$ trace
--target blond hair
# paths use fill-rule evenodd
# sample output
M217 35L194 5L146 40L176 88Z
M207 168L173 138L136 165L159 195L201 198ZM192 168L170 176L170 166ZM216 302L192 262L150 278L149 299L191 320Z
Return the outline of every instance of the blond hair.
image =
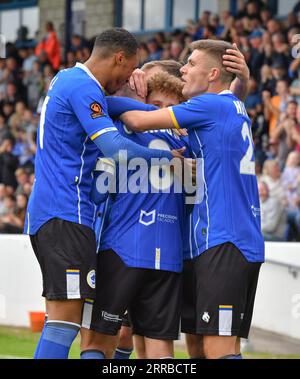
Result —
M149 70L155 67L159 67L170 75L180 78L181 76L180 69L184 66L180 63L174 60L162 60L160 61L152 61L144 64L140 69L144 71Z
M182 95L183 83L180 79L168 74L167 72L157 72L152 78L148 80L148 97L151 93L156 91L162 93L167 96L177 96L178 102L182 102L186 100L184 96Z

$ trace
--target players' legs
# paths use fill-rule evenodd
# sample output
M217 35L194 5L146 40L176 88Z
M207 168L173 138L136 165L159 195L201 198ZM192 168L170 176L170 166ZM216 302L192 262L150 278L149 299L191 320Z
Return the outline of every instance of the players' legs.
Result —
M114 359L129 359L131 354L133 350L133 342L132 329L130 326L124 325L124 320L120 331L118 344L114 355Z
M134 302L130 306L128 310L133 329L134 336L138 335L140 340L144 336L145 350L145 358L150 359L173 358L174 352L173 341L178 339L180 318L181 298L181 274L174 272L145 269L140 269L143 278L138 296L135 297Z
M102 333L97 332L83 328L81 328L81 343L80 347L81 353L81 359L112 359L116 348L118 343L118 339L119 339L118 335L109 335Z
M194 259L194 269L197 274L195 286L196 290L196 298L195 303L196 315L195 319L196 333L203 336L203 347L205 358L212 359L224 358L225 359L241 359L240 348L240 338L247 338L250 329L256 289L260 267L261 263L254 263L248 262L236 246L230 243L224 243L210 249ZM190 321L186 326L191 328L194 323Z
M39 343L34 356L35 359L67 359L71 345L76 337L80 328L82 307L83 301L81 300L46 300L46 307L48 315Z
M94 233L91 229L81 225L55 218L43 225L35 235L31 237L31 243L41 268L43 279L43 295L46 299L46 307L48 315L35 355L36 359L67 359L71 345L76 337L80 328L83 303L83 299L87 297L92 298L95 294L94 288L96 261L95 246L96 246Z
M124 314L131 300L135 295L136 288L138 288L137 275L136 269L128 268L117 254L112 250L98 252L97 273L96 297L95 301L88 299L85 300L82 319L81 342L81 359L97 359L112 358L119 342L119 334L122 324ZM130 328L126 328L122 333L122 338L121 343L124 343L125 347L132 348L132 341L130 341Z
M187 333L185 336L186 342L187 351L191 359L204 359L203 337L203 336L200 335L190 334Z
M241 353L241 340L238 336L236 339L235 351L235 355L240 355Z
M169 359L174 357L174 345L172 340L161 340L153 339L145 337L146 358L149 359Z
M145 339L143 336L135 335L133 336L134 344L134 348L136 355L138 359L145 359L147 358L146 354Z
M233 358L236 354L236 347L237 337L233 336L229 337L225 336L203 336L203 346L204 354L206 359L218 359L232 356Z
M48 317L48 321L52 321L54 320L61 321L65 321L78 324L81 324L81 317L83 304L83 300L79 299L80 300L46 300Z

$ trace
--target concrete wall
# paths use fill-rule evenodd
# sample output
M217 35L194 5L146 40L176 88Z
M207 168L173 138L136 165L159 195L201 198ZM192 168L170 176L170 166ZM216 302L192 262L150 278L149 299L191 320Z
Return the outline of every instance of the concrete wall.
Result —
M253 319L253 326L269 331L295 338L300 339L300 244L272 243L266 243L266 250L267 262L262 266L255 304ZM20 235L14 236L0 235L0 325L29 326L28 311L44 311L44 302L41 296L42 284L40 270L27 236Z
M90 38L98 34L102 31L114 25L114 0L85 0L83 6L85 14L85 21L86 25L85 30L85 37ZM49 20L53 22L60 38L63 39L65 16L65 0L39 0L40 14L40 30L43 30L45 22Z

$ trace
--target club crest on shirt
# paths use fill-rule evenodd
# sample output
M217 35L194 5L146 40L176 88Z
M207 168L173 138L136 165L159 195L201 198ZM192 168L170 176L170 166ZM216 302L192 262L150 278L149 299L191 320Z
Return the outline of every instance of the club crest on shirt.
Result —
M102 108L100 104L98 102L94 102L90 104L90 109L91 109L93 113L91 113L91 116L93 119L103 116Z
M92 270L88 273L87 278L87 282L89 286L93 289L95 289L96 283L96 277L95 270Z

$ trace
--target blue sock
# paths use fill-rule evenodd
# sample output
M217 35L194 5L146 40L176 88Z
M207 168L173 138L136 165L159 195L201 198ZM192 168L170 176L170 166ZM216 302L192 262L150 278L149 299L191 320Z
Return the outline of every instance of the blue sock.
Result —
M44 332L46 323L48 318L48 316L49 315L45 314L45 318L44 325L40 338L36 347L36 348L33 359L37 359L37 358L39 351L41 341L43 337Z
M115 354L113 358L114 359L129 359L131 354L133 350L134 349L125 349L117 348L115 352Z
M36 359L67 359L68 357L70 348L72 344L78 333L80 326L76 324L62 321L47 321L43 332L40 340L39 347L38 351L36 355Z
M229 355L218 358L220 359L243 359L241 354L237 355Z
M105 356L103 352L96 350L86 350L81 352L80 357L82 359L98 359L96 360L102 359L100 360L105 359Z

